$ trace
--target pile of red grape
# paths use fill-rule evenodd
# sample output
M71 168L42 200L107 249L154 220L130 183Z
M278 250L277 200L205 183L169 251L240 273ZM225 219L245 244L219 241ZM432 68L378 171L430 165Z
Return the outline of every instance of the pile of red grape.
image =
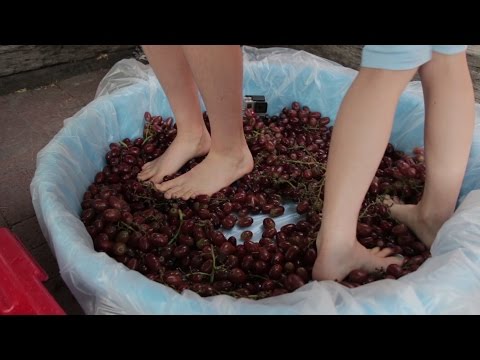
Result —
M138 182L137 176L143 164L162 155L176 135L176 127L172 118L165 119L146 113L143 138L112 143L106 157L107 165L98 173L83 197L81 218L92 238L97 251L105 252L131 269L140 272L150 279L169 286L180 292L188 288L202 296L222 294L259 299L291 292L309 282L316 257L315 239L321 223L324 188L324 177L332 128L329 118L295 102L276 116L259 117L248 109L244 116L244 132L255 162L254 171L210 197L202 195L190 200L167 200L148 182ZM380 269L374 273L367 273L361 270L352 271L341 283L346 286L353 287L386 278L395 279L414 271L430 256L429 251L404 224L400 224L391 218L383 200L386 195L395 196L407 203L417 203L421 197L425 176L422 149L416 149L414 158L396 150L389 144L363 203L359 216L357 231L358 240L367 248L388 247L407 258L403 266L391 265L385 270ZM283 215L287 202L294 202L303 220L277 228L274 218ZM254 223L254 214L265 214L262 233L256 234L247 229ZM202 157L190 161L177 173L164 179L169 180L184 173L201 162ZM225 236L221 229L229 230L235 226L245 229L239 238ZM204 120L209 130L208 115L204 113Z

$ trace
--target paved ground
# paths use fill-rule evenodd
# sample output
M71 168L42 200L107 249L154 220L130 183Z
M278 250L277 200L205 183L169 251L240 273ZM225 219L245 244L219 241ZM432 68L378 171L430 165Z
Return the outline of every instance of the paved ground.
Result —
M70 78L49 86L23 92L18 92L0 97L0 227L7 227L17 234L31 253L48 274L49 278L46 286L67 314L83 314L82 310L59 275L58 266L40 229L33 209L29 187L35 171L36 161L36 155L62 127L64 119L70 117L93 99L99 82L108 70L100 70Z

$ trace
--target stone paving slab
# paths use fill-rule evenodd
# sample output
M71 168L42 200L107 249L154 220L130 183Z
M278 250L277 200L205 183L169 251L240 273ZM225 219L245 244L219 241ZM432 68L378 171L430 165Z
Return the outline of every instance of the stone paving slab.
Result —
M98 84L109 69L104 69L72 77L72 78L33 90L21 91L0 97L0 227L8 227L18 236L42 268L48 273L49 280L44 284L67 314L83 314L83 311L60 276L57 262L41 232L32 204L30 190L30 184L35 173L37 153L48 143L63 126L64 120L72 116L90 102L94 97Z

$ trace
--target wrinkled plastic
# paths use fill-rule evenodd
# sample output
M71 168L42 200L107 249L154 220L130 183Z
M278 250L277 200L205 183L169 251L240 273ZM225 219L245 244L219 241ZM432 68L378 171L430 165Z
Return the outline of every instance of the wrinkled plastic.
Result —
M130 270L105 254L94 251L92 241L79 217L82 196L96 174L105 164L104 156L110 143L126 137L139 137L142 132L144 111L165 116L172 115L164 93L150 68L130 58L117 63L100 83L95 100L65 122L65 126L38 155L36 172L31 185L33 204L42 229L58 261L62 277L87 314L480 314L480 191L471 191L480 188L480 105L476 109L475 138L460 199L462 203L454 215L440 230L432 248L432 256L417 271L398 280L383 280L350 290L332 281L309 283L293 293L263 300L234 299L225 295L203 298L190 291L180 294L169 288L149 280L139 273ZM281 48L259 49L244 47L244 94L264 94L269 104L269 113L274 114L293 101L298 100L334 120L344 95L357 72L304 52ZM391 139L395 146L407 152L423 143L424 106L421 86L415 82L410 84L400 99ZM299 217L290 205L283 217L275 219L278 224L286 224ZM255 217L255 224L259 230L261 217ZM239 234L241 230L233 228L230 233Z

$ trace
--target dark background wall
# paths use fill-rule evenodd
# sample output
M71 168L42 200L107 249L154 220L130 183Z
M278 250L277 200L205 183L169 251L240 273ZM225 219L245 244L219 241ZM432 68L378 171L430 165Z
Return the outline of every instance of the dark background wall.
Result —
M33 88L49 84L84 72L111 67L114 63L123 58L132 56L135 45L1 45L0 50L0 95L9 93L24 88Z
M0 49L0 94L4 94L25 88L32 88L53 83L73 75L102 68L109 68L120 59L133 56L136 45L2 45ZM259 47L273 46L288 47L306 51L339 63L345 66L358 69L363 45L252 45ZM475 89L476 101L480 103L480 45L470 45L468 52L468 58Z

